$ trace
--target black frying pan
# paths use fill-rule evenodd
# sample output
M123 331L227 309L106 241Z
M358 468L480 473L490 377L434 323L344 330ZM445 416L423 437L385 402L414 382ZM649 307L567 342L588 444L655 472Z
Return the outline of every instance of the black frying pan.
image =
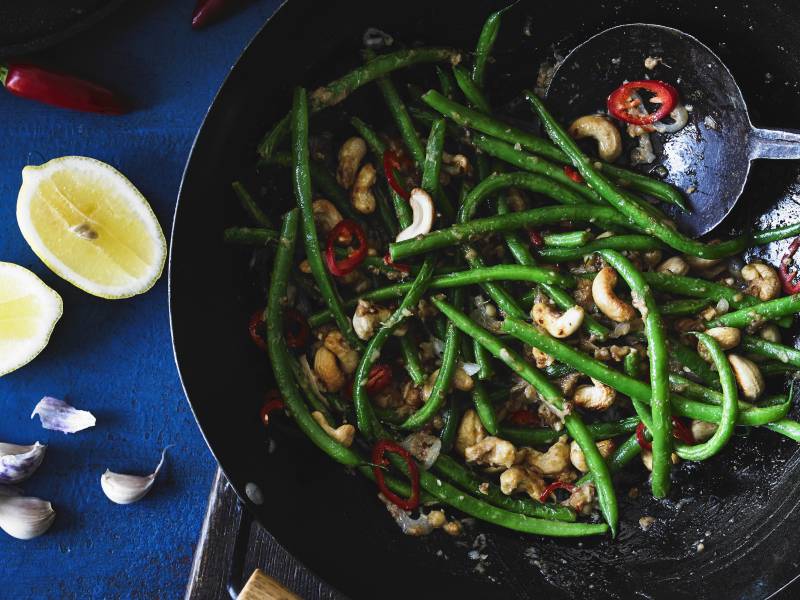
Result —
M222 244L222 226L244 220L228 189L231 180L252 173L259 134L288 110L292 86L301 83L313 88L357 64L362 31L376 25L403 40L472 47L484 17L500 3L410 0L397 4L291 0L273 17L247 49L219 93L199 133L185 173L175 217L170 268L170 303L175 352L185 389L207 442L233 485L258 520L293 554L333 585L353 598L764 598L800 572L796 550L799 541L800 457L796 445L776 436L753 430L713 461L678 468L672 501L654 502L645 491L640 498L628 498L627 489L645 481L646 472L634 470L617 481L622 508L621 532L616 540L557 541L526 536L479 524L458 540L436 535L421 539L404 537L377 500L374 485L335 466L289 424L274 423L266 433L256 415L272 374L265 355L252 348L244 327L251 309L263 302L268 266L263 257ZM765 126L800 127L796 83L800 75L800 7L790 0L754 6L691 0L650 3L634 0L574 3L540 0L521 3L506 17L491 78L496 105L513 105L514 94L534 83L540 62L568 50L605 27L626 22L653 22L684 29L716 49L741 84L753 117ZM798 173L796 162L755 164L744 197L725 229L743 222L750 223L777 203L760 226L799 213L789 199ZM277 212L290 201L288 181L250 181L265 188ZM377 122L383 105L371 90L362 90L351 101ZM244 493L249 482L263 490L265 503L255 506ZM659 518L646 534L637 523L642 514ZM487 558L477 561L467 557L472 548Z

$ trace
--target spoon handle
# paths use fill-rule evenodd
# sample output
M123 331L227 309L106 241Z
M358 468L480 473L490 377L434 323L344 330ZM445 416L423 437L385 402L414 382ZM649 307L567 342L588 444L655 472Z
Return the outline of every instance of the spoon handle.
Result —
M794 130L763 129L753 128L749 140L749 153L751 159L800 159L800 131Z

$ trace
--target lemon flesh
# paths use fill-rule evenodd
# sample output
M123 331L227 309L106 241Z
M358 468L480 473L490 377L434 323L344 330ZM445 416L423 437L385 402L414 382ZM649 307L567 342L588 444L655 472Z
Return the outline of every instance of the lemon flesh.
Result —
M15 370L31 361L45 348L55 325L63 313L63 304L60 296L30 271L12 263L0 262L0 377Z
M149 290L161 275L166 257L166 243L163 232L149 204L131 182L111 166L91 158L69 156L51 160L43 165L25 167L22 172L23 182L18 196L17 219L22 234L37 256L55 273L86 292L104 298L127 298Z

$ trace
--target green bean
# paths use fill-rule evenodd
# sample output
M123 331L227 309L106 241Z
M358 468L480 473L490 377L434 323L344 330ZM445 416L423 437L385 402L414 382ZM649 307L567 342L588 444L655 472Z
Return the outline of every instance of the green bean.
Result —
M641 372L641 356L638 350L634 348L623 358L623 365L625 374L633 378L638 379Z
M460 422L461 412L459 408L458 399L456 395L452 395L450 399L449 405L443 413L444 425L440 431L441 451L443 453L449 452L452 448L454 444Z
M243 227L231 227L224 230L223 238L226 243L259 246L265 246L278 240L278 232L270 229Z
M232 188L240 202L243 209L248 215L259 227L268 228L272 228L272 224L270 219L258 205L246 188L237 180L232 183Z
M414 160L420 168L425 158L425 150L405 105L388 75L377 79L377 83L405 145L408 149L413 160Z
M550 365L546 366L543 371L549 378L554 379L566 376L577 371L568 365L561 363L555 362Z
M456 65L452 67L452 69L457 85L470 105L482 112L487 113L491 112L491 108L481 89L475 84L470 75L463 67Z
M583 246L577 247L569 247L543 248L539 249L539 255L544 261L554 263L578 260L595 252L606 249L632 251L647 251L659 249L663 249L664 245L650 236L640 235L615 235L594 240ZM545 238L545 246L548 243Z
M482 479L450 457L441 454L430 470L438 474L476 497L482 497L488 502L500 508L516 513L531 517L570 522L574 522L576 518L574 511L567 507L542 503L534 500L523 498L514 498L503 494L498 486Z
M654 497L665 497L668 493L670 485L671 452L672 448L671 437L672 430L668 378L669 356L663 321L651 290L640 273L628 259L615 250L602 250L598 253L614 268L630 287L634 305L642 314L648 346L649 367L651 384L650 404L652 413L653 463L651 482Z
M779 343L771 342L754 336L744 335L741 341L741 349L748 352L752 352L764 356L775 359L781 363L791 365L795 367L800 367L800 350Z
M710 458L719 452L728 442L734 431L738 409L738 392L733 370L724 352L718 342L708 334L702 333L696 333L698 340L704 345L712 359L719 374L723 392L722 412L720 420L716 430L710 439L700 444L690 445L676 442L675 451L680 457L686 460L700 461Z
M350 121L351 124L365 141L377 160L382 161L386 146L377 133L372 129L363 121L356 117L352 117ZM401 229L407 228L412 223L412 211L409 203L390 187L389 191L397 218ZM383 172L382 167L377 170Z
M740 328L745 328L760 321L773 320L800 312L800 293L791 295L764 302L719 316L707 323L707 327L715 327L724 326Z
M330 275L323 262L313 214L311 188L311 183L309 175L308 114L306 93L303 88L296 88L294 96L291 127L292 137L293 159L292 173L295 195L302 217L304 243L309 266L322 296L332 314L339 329L353 348L360 349L364 346L355 333L350 319L344 312L341 300Z
M456 93L456 83L451 72L444 69L440 66L436 64L435 70L442 94L446 97L453 99ZM438 118L438 114L437 116L434 118Z
M490 435L497 435L498 429L497 417L493 405L486 389L482 381L475 381L471 393L473 403L476 412L483 426ZM482 346L473 340L472 346L467 339L462 338L462 356L465 361L475 360L476 348L484 349Z
M399 339L405 367L413 383L418 386L422 385L426 379L426 375L419 358L417 348L410 338L409 333L399 338Z
M798 372L798 367L789 364L785 364L778 362L769 362L765 363L759 364L759 368L762 374L766 377L774 375L786 375Z
M662 303L660 308L662 315L669 316L676 316L695 315L709 306L711 302L706 299L685 299Z
M614 225L628 226L629 222L627 218L612 208L585 204L569 206L550 206L502 215L472 220L465 223L458 223L447 228L436 230L417 238L393 243L389 246L392 259L396 261L462 243L466 240L485 234L502 232L557 223L564 220L597 223L601 226Z
M484 23L477 42L473 67L471 75L472 80L479 90L484 88L485 73L487 64L490 59L491 53L500 30L503 13L511 7L509 6L489 15Z
M547 445L555 443L563 433L549 428L542 428L502 425L499 430L499 436L517 445L530 446L536 446ZM638 417L631 417L615 422L595 422L586 426L594 440L609 439L627 433L634 432L639 422Z
M546 158L562 163L571 163L567 155L549 141L530 133L506 124L476 110L468 108L444 97L432 90L422 96L421 100L462 127L471 128L511 144L519 144L524 149ZM686 210L684 199L679 190L665 183L629 170L623 169L607 163L595 163L595 167L617 179L621 185L626 185L637 191L649 194L663 201L673 204ZM505 155L511 158L511 152Z
M669 342L669 349L674 358L698 377L707 385L716 388L720 387L719 377L715 371L711 369L708 363L700 357L698 353L680 341L671 339Z
M432 302L440 311L466 334L477 340L497 358L503 362L535 388L546 403L553 407L556 411L563 411L563 399L561 391L536 369L526 362L521 356L501 342L452 306L437 298L432 298ZM588 466L595 475L596 486L600 508L612 532L615 536L618 520L618 509L613 487L607 467L594 442L589 431L578 415L573 413L564 416L564 422L567 430L582 450Z
M577 248L583 246L592 241L594 235L588 230L573 231L560 233L547 233L542 236L544 246L554 248Z
M580 203L591 202L602 206L603 201L595 191L583 184L576 182L567 175L562 168L538 156L528 155L517 150L510 144L478 134L472 137L471 141L477 148L493 157L498 158L523 170L546 176L572 191L580 197Z
M649 404L651 389L648 385L611 368L606 365L543 333L521 320L507 317L501 324L501 331L509 334L523 342L539 349L560 361L570 365L582 373L616 389L626 395ZM690 400L673 393L670 398L674 414L710 422L718 423L721 416L720 406L714 406ZM783 418L788 410L788 405L783 406L755 407L740 412L737 418L737 425L763 425Z
M339 103L357 89L393 71L422 63L439 62L458 63L462 57L458 51L446 48L427 47L401 50L393 53L382 55L339 78L313 91L309 98L310 110L311 114ZM262 158L270 158L289 132L290 118L288 114L275 124L259 143L258 151Z
M571 160L589 186L604 199L647 233L653 235L669 246L681 252L707 259L714 259L732 255L746 249L755 238L772 240L773 235L790 237L800 232L800 224L750 236L743 236L716 244L710 244L694 240L679 232L665 222L658 220L624 194L618 191L593 165L590 160L581 151L577 144L557 122L547 110L540 99L532 92L526 90L525 95L540 119L545 130L551 138Z

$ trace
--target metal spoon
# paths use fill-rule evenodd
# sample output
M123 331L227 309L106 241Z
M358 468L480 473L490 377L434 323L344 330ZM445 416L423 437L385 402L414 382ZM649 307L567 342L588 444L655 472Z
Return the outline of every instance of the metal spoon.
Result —
M672 84L679 90L684 104L691 106L689 124L674 134L651 134L657 159L644 170L656 174L665 171L664 179L684 192L691 212L687 213L662 205L685 233L696 236L709 232L728 215L743 191L753 159L800 159L800 131L760 129L752 125L741 91L732 75L716 54L694 37L676 29L658 25L637 23L613 27L595 35L571 51L555 72L547 91L548 103L564 123L579 116L605 110L606 95L627 80L660 79ZM661 58L660 63L652 70L645 69L645 57Z

